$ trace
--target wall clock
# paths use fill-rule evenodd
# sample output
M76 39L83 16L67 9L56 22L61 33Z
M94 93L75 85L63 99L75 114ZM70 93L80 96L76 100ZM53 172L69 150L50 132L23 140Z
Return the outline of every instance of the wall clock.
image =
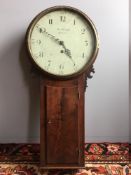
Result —
M43 11L34 18L28 28L26 36L26 43L28 54L32 64L39 73L40 77L40 116L41 120L40 125L40 164L41 168L46 170L51 169L78 169L84 167L84 97L87 77L91 79L91 72L94 72L93 65L97 55L99 47L98 35L95 27L93 23L89 18L89 17L79 10L68 6L54 6Z

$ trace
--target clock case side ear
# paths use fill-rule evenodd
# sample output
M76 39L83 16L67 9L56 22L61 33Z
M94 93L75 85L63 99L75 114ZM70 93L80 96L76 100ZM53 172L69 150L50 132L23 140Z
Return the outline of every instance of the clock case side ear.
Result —
M80 76L82 73L86 73L87 77L90 78L90 71L93 72L92 69L93 63L94 63L96 58L98 54L99 48L99 40L98 33L93 22L92 21L87 15L78 9L74 8L75 7L65 6L55 6L50 8L49 8L45 10L40 13L33 19L29 25L29 26L26 33L25 40L27 54L30 61L32 65L32 71L37 74L40 75L48 77L48 78L56 80L56 79L63 80L73 79ZM71 75L64 76L56 75L51 74L42 69L41 67L37 65L32 56L31 53L29 46L29 39L33 28L39 19L43 16L52 11L56 11L54 10L67 10L72 11L79 14L80 15L85 18L87 22L92 29L93 33L95 37L95 45L94 52L91 59L90 60L81 70L76 73L75 73Z

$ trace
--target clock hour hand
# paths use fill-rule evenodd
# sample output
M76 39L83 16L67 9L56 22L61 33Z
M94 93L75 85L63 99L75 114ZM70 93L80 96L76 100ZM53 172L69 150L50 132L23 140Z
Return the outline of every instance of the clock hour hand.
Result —
M73 59L72 60L71 51L68 49L67 49L64 43L64 41L60 41L60 43L58 44L62 45L63 49L64 47L64 52L71 60L72 61L74 66L75 66L75 63Z
M72 59L71 52L70 50L65 47L64 41L60 41L59 44L62 45L62 46L64 49L66 55L71 59Z
M70 50L65 47L64 41L62 41L57 38L54 37L56 36L51 35L51 36L57 43L63 47L64 51L65 54L71 59L72 59L71 52Z

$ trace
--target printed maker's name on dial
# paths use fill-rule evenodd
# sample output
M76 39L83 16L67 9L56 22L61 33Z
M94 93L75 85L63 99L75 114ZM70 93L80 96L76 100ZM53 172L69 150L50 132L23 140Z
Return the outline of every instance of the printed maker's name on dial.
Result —
M67 32L71 31L70 28L57 28L58 34L66 34Z

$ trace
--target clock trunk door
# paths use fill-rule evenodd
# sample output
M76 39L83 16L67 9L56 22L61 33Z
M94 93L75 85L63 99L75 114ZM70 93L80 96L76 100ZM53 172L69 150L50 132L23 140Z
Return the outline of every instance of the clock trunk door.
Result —
M68 163L73 164L78 164L79 156L79 152L78 131L78 89L77 87L65 88L52 87L48 87L47 90L47 109L46 113L47 117L46 132L47 141L46 145L47 151L47 164L54 164L58 163L59 164L63 163L64 164Z

